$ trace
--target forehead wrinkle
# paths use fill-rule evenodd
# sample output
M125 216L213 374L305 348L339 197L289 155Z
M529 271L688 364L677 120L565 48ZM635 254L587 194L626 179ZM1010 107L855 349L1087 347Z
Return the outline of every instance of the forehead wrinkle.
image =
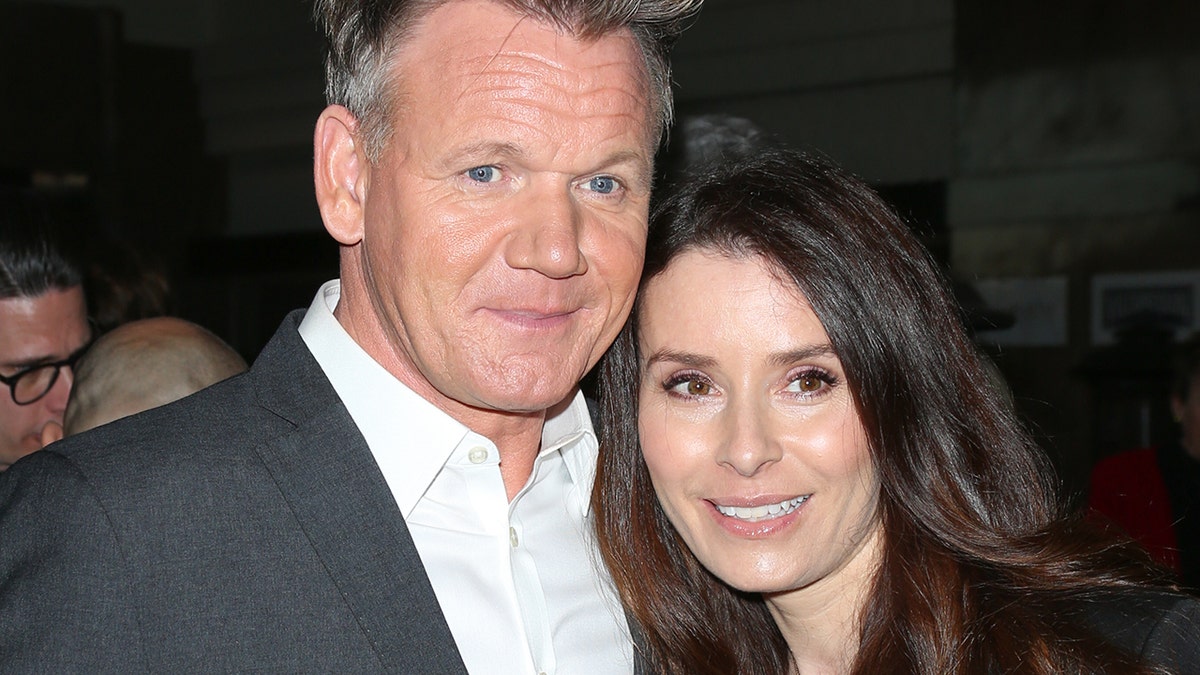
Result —
M530 96L528 88L505 83L486 90L477 88L470 92L463 92L468 97L485 96L494 110L484 118L495 124L497 128L507 128L510 132L521 128L520 136L527 136L528 141L505 142L485 140L465 145L455 156L478 156L484 153L504 158L529 159L528 149L554 147L553 155L562 159L564 154L580 150L580 148L567 147L547 131L554 128L550 120L564 116L580 120L596 131L597 139L586 149L604 152L604 146L612 140L616 147L588 165L576 167L580 173L627 163L635 169L632 175L639 187L650 187L652 157L647 147L628 148L621 138L628 128L628 113L603 111L592 114L581 113L570 95L561 97L563 109L546 108L537 96ZM464 96L458 96L459 105L463 105ZM595 96L601 96L604 92L596 92Z
M448 159L449 163L455 164L466 159L481 157L494 157L520 159L525 158L525 153L521 147L516 144L510 142L487 140L486 139L469 143L457 149Z
M589 164L575 167L578 174L628 161L632 169L624 174L630 185L647 192L653 180L654 127L642 69L632 66L607 46L579 59L579 52L599 42L594 40L571 42L572 36L559 34L550 48L519 30L522 22L515 22L502 40L485 45L450 38L426 57L409 61L409 75L443 90L446 107L473 107L482 113L475 127L481 137L472 150L487 150L483 142L497 133L516 133L507 147L494 147L499 158L530 159L533 153L558 159L573 156ZM552 132L563 119L590 126L595 140L585 149L566 144ZM637 140L639 147L632 149L624 136L631 128L644 130ZM562 63L557 55L570 48L569 63ZM631 36L623 47L626 53L634 49ZM590 160L577 155L586 150ZM461 149L456 156L469 154Z
M417 74L428 81L436 80L439 88L457 79L461 84L449 100L453 106L464 105L472 98L492 99L505 98L524 108L517 119L535 126L542 126L536 116L545 116L544 104L557 105L574 116L637 118L640 110L644 119L612 122L615 129L627 128L628 123L645 125L647 150L652 155L654 124L646 77L631 35L625 36L624 50L629 59L602 51L603 61L569 65L556 57L565 47L563 40L572 41L571 59L577 61L581 53L600 43L600 39L584 40L556 31L552 55L547 53L536 41L517 32L529 17L522 17L513 24L499 44L482 53L474 41L455 41L441 44L437 50L422 61L410 62ZM612 69L622 69L622 76L613 84ZM609 110L630 110L609 115ZM528 47L519 43L523 38L530 43ZM563 115L552 110L548 115Z
M570 92L572 96L593 97L605 95L612 89L618 95L633 99L636 104L645 105L641 90L644 78L641 68L634 68L637 94L613 86L599 87L591 82L604 79L603 74L615 69L626 69L632 63L614 56L600 62L584 64L568 64L556 56L562 49L563 39L571 41L583 52L595 45L596 41L583 42L569 36L558 35L554 42L555 57L548 56L535 48L526 49L521 47L507 48L518 26L513 26L500 45L488 54L460 60L456 58L460 53L452 47L443 50L442 66L447 69L457 60L463 70L474 70L469 83L459 94L459 100L473 89L497 90L512 89L527 94L532 85L552 85L562 92ZM485 78L494 80L499 78L500 82L492 84L480 84ZM571 53L573 58L582 54Z
M572 113L579 114L591 109L602 111L611 106L610 97L627 99L636 104L642 104L641 98L618 86L594 84L598 79L553 63L547 63L528 54L493 57L487 65L471 75L471 79L456 95L455 102L460 103L471 96L494 96L515 101L536 100L548 93L553 96L552 102L571 108ZM587 70L602 71L605 66L590 66ZM581 102L586 105L577 106Z
M504 52L505 48L524 20L523 16L512 26L497 48L486 60L475 76L459 94L455 102L461 102L463 96L479 86L478 83L488 72L491 67L500 57ZM467 63L471 63L470 59Z

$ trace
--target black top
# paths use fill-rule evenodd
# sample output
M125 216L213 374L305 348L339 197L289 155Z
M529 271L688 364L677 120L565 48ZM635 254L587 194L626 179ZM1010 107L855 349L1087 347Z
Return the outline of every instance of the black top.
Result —
M1139 591L1118 594L1110 601L1093 603L1087 612L1086 621L1095 630L1110 640L1113 645L1142 658L1148 665L1166 668L1169 672L1184 675L1200 673L1200 600L1186 595L1154 591Z
M1200 463L1190 456L1178 443L1160 446L1156 453L1158 464L1169 499L1180 560L1182 584L1194 593L1200 593Z

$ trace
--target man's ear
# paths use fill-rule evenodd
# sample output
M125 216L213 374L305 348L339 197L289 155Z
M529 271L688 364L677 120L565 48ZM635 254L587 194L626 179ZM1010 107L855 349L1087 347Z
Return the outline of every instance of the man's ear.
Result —
M356 137L358 121L348 109L339 105L331 105L320 114L314 134L314 177L316 198L325 227L332 237L343 245L355 245L362 239L364 216L363 210L368 164Z
M55 421L49 421L43 428L41 432L41 443L43 448L51 443L61 440L64 436L64 430L61 424Z
M1170 405L1174 421L1178 424L1182 422L1186 408L1186 403L1180 399L1177 395L1172 394L1170 397Z

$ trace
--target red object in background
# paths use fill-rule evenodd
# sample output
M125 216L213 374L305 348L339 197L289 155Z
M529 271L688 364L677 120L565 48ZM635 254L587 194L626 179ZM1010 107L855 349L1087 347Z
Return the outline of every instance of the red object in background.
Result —
M1120 453L1099 461L1091 475L1088 505L1090 510L1107 522L1116 525L1145 548L1155 560L1181 574L1182 568L1168 492L1159 467L1156 448L1151 447Z

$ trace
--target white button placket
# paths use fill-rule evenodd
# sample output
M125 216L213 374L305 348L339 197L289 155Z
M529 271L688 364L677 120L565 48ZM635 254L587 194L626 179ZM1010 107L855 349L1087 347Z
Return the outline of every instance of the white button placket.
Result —
M541 673L555 673L556 663L551 636L550 621L538 568L532 556L525 546L523 529L518 518L514 518L510 508L510 557L512 574L529 640L530 652L533 658L535 667Z

